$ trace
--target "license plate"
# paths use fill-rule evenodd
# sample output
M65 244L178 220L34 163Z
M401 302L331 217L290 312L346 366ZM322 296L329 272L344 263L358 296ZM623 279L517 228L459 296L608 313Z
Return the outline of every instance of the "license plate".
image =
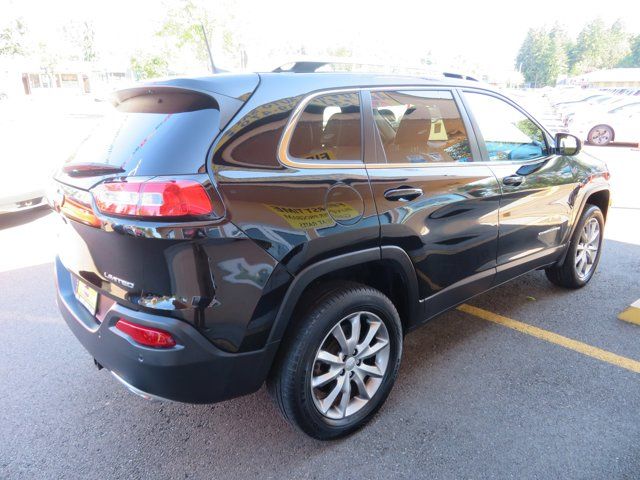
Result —
M95 315L97 306L98 292L89 286L85 283L75 278L75 284L74 293L77 300L93 315Z

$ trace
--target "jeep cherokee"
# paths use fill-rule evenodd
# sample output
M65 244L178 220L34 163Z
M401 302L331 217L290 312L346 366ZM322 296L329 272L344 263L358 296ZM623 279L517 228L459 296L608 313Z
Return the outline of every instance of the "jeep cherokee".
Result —
M132 391L140 395L193 403L217 402L257 391L265 381L284 417L307 434L320 439L336 438L356 430L373 416L387 398L399 370L404 335L437 315L485 291L532 270L544 269L550 281L565 288L581 288L592 278L599 260L609 199L609 173L603 163L581 152L579 139L567 134L552 135L515 102L480 82L439 76L431 78L349 73L302 73L295 71L228 75L153 81L116 92L113 113L58 171L50 201L62 220L56 274L59 307L69 327L95 360Z

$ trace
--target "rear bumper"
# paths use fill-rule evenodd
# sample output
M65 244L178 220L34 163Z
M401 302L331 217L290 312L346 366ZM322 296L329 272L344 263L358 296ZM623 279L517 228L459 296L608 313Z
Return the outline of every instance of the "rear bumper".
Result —
M12 213L31 209L43 206L47 204L45 196L43 191L35 191L16 195L0 198L0 214Z
M214 403L253 392L259 389L266 378L278 347L278 342L271 343L261 350L235 354L222 351L212 344L191 325L176 319L135 311L111 302L101 302L97 315L102 321L91 315L76 299L73 293L71 273L56 259L57 298L59 308L70 329L97 362L110 371L132 391L143 396L192 403ZM136 323L169 331L176 341L176 346L168 349L156 349L145 347L133 342L129 337L115 328L115 324L120 317Z

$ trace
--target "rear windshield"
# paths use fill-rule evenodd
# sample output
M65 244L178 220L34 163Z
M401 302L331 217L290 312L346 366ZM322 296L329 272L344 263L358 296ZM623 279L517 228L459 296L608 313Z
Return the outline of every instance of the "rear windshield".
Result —
M219 132L219 109L214 99L197 93L172 91L165 93L154 93L136 96L123 101L102 119L69 160L71 164L93 163L117 166L127 175L145 176L202 173L205 169L207 151L213 140Z

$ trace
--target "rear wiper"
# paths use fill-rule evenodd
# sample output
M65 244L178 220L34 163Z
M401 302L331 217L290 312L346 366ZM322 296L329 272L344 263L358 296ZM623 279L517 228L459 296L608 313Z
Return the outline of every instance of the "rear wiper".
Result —
M81 177L94 176L118 173L123 173L125 170L121 167L107 164L97 163L80 163L78 164L70 164L63 167L62 171L72 177Z

